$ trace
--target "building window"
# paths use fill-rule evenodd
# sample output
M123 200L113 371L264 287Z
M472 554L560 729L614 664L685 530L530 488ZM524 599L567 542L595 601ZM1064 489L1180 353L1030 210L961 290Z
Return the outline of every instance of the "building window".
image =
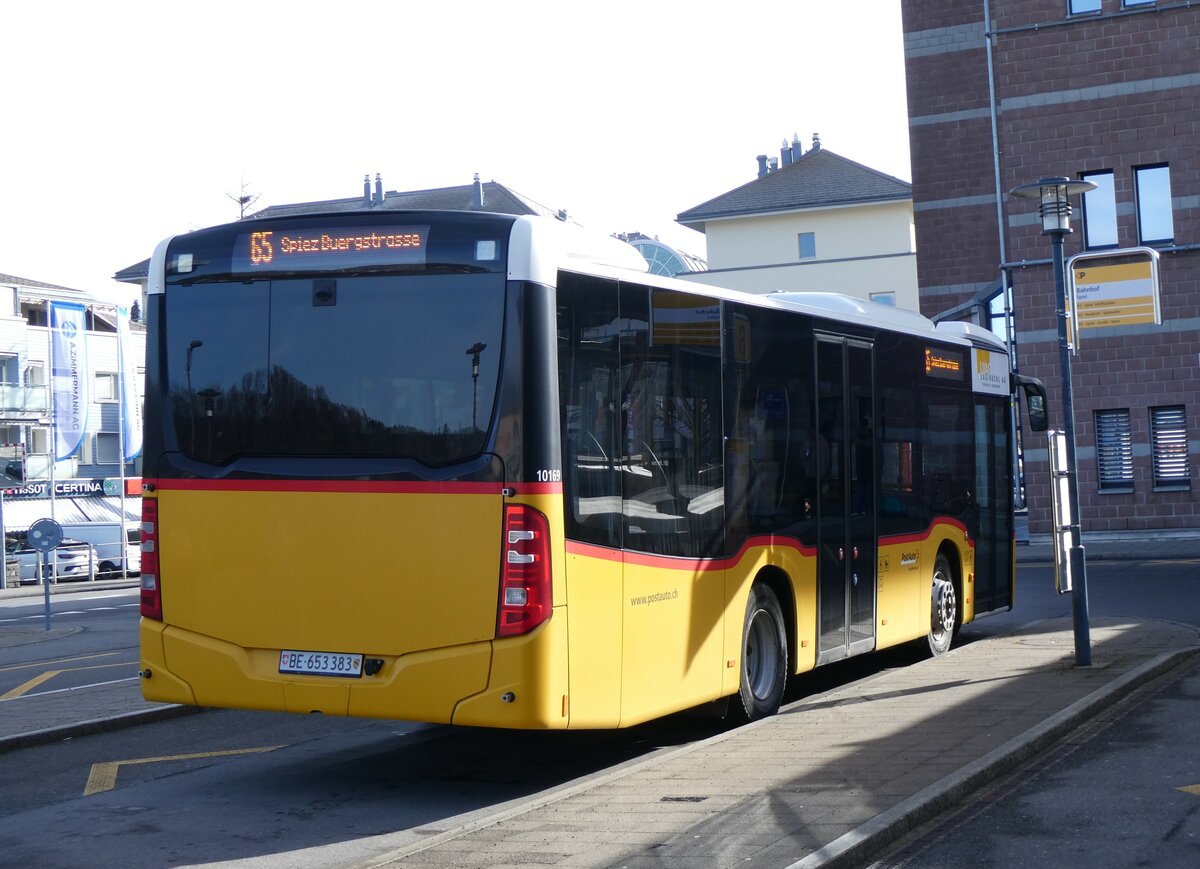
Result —
M1135 178L1139 239L1142 244L1171 243L1174 239L1169 167L1165 165L1135 167Z
M95 391L94 400L99 401L117 401L117 382L115 373L107 373L97 372L95 375Z
M1085 238L1085 245L1088 249L1114 247L1118 244L1114 175L1112 171L1082 173L1081 179L1097 184L1096 189L1083 193L1083 222Z
M1133 454L1129 409L1095 411L1096 449L1100 490L1122 489L1127 490L1133 488Z
M803 260L816 258L815 232L804 232L798 234L799 244L799 258Z
M885 292L873 292L869 294L870 301L889 306L896 307L896 293L893 291L887 291Z
M96 448L95 460L96 464L110 464L115 465L120 463L119 455L120 443L119 433L98 433L96 437Z
M40 362L30 362L25 369L25 386L42 386L46 384L45 371L44 363Z
M1182 405L1168 406L1150 408L1150 420L1154 487L1159 488L1190 488L1190 475L1188 449L1188 436L1185 409Z
M19 375L18 358L16 355L0 354L0 383L8 385L19 385Z
M1152 5L1158 0L1123 0L1122 5L1124 8L1148 5Z
M1069 10L1070 14L1074 15L1099 12L1101 11L1101 0L1068 0Z
M1005 287L986 299L987 307L987 318L986 327L1008 346L1012 347L1013 337L1011 330L1012 320L1011 287Z
M45 455L50 452L50 440L49 435L50 431L48 427L31 427L30 431L29 454Z

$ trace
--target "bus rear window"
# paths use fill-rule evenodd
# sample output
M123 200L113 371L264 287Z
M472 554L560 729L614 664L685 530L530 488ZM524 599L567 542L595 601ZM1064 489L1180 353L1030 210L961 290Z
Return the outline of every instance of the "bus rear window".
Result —
M504 276L494 274L374 276L174 285L167 292L164 333L170 409L178 447L192 458L224 465L240 456L411 458L432 466L470 459L483 451L497 387L504 309Z

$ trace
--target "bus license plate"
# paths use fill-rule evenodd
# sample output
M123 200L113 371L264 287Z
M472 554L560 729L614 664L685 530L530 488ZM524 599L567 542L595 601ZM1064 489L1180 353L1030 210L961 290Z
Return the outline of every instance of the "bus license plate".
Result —
M279 673L286 673L353 677L362 677L362 654L314 652L293 650L282 650L279 656Z

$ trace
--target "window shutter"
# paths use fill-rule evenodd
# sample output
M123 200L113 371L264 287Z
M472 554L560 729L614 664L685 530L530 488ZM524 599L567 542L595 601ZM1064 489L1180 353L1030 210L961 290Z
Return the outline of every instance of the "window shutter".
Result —
M1150 413L1154 485L1177 487L1190 485L1187 424L1184 405L1151 408Z
M1097 411L1095 415L1096 435L1096 449L1100 489L1132 487L1134 481L1132 439L1129 409Z

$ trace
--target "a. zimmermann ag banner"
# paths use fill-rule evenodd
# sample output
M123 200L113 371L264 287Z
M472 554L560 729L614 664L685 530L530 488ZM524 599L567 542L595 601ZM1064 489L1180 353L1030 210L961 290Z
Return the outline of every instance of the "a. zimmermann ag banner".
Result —
M84 306L76 303L50 301L51 350L51 382L54 423L55 460L67 459L78 449L86 430L89 399L88 368Z

